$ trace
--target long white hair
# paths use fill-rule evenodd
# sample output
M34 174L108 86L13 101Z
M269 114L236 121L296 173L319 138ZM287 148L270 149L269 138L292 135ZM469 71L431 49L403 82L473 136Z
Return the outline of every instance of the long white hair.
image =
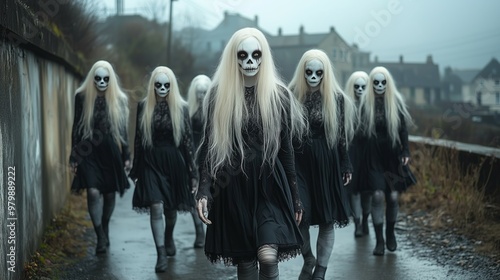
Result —
M238 46L244 40L251 37L256 38L261 46L262 58L259 71L256 76L255 93L263 131L263 163L267 162L273 164L280 148L280 133L283 118L297 118L296 122L292 120L292 130L300 130L299 124L302 116L293 115L297 112L290 113L291 116L282 116L281 112L293 111L293 99L278 75L268 42L262 32L254 28L243 28L233 34L222 53L220 61L212 80L212 86L204 103L204 113L209 115L205 117L211 128L207 137L204 141L208 141L207 160L211 167L211 176L216 176L218 170L225 164L233 165L232 159L233 153L237 151L241 156L241 164L243 166L245 141L242 135L242 130L249 111L245 104L244 93L244 75L240 72L237 58ZM212 108L209 112L207 107Z
M298 64L293 77L289 85L289 88L301 103L305 102L306 94L310 92L309 87L305 78L305 67L308 62L315 59L319 60L323 64L324 70L323 76L319 89L322 97L323 115L325 133L329 149L333 148L337 143L340 136L339 124L343 121L345 129L345 136L348 142L354 136L354 128L355 106L349 96L345 94L335 78L333 65L324 51L316 49L312 49L305 52L301 58ZM337 100L343 97L344 103L344 120L340 119L340 111L337 107Z
M125 142L127 140L122 138L127 133L119 133L127 131L128 124L129 113L128 102L128 96L120 89L118 78L112 66L108 61L100 60L94 63L82 84L77 88L76 93L84 93L83 115L78 127L79 131L83 135L83 139L92 139L93 135L93 120L95 100L98 94L97 88L96 88L94 83L95 71L100 67L105 68L109 73L109 78L108 87L105 92L104 95L107 105L107 111L111 132L116 143Z
M375 102L376 94L373 87L374 76L379 73L383 74L386 79L386 90L384 94L385 112L385 117L388 133L394 147L401 143L399 136L399 130L401 123L400 115L401 113L408 127L413 125L413 121L407 109L407 106L402 95L397 89L394 79L388 70L384 67L379 66L372 69L369 75L369 80L367 92L361 99L360 109L362 113L363 120L361 120L364 124L364 131L367 136L376 136L375 123Z
M144 108L143 113L140 119L140 124L143 135L143 146L152 146L152 119L154 110L157 103L156 95L154 86L157 76L161 73L166 74L170 82L170 91L166 98L169 109L172 122L174 139L176 146L180 144L184 130L184 114L183 110L187 107L187 102L182 97L180 93L176 77L170 68L164 66L160 66L155 68L151 74L147 89L147 94L144 100Z
M194 77L189 86L187 96L188 96L189 116L192 117L198 110L202 105L200 102L199 98L197 96L197 88L200 86L205 86L209 87L211 83L211 79L208 76L201 74ZM208 89L207 92L208 94Z
M356 81L360 78L364 80L366 84L366 87L370 86L369 85L369 77L367 73L363 71L354 71L350 76L346 82L345 88L344 89L344 93L349 96L354 103L354 104L358 106L357 108L355 108L356 112L354 118L354 124L355 131L359 126L359 105L361 97L357 96L355 92L354 86ZM367 91L367 88L365 90L365 95Z

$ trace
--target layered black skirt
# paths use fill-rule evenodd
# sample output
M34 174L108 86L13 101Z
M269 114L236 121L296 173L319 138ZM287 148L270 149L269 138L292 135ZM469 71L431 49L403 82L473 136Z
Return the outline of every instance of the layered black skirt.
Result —
M119 192L121 196L129 186L120 149L110 134L100 134L101 137L94 137L94 140L83 140L79 143L77 152L75 152L80 159L77 169L77 173L72 182L71 189L73 193L80 193L87 188L96 188L102 193Z
M295 156L296 168L301 199L304 205L305 211L303 219L304 226L313 225L318 225L326 223L333 223L338 227L345 227L349 222L349 217L351 213L349 195L347 189L343 184L338 154L337 149L329 149L325 138L312 138L310 142L304 143L300 150L296 150Z
M137 162L140 166L135 167L137 180L132 202L134 211L149 213L149 209L152 204L161 202L166 210L188 211L192 209L195 204L194 197L189 188L189 184L187 167L183 157L179 149L172 145L163 145L161 146L156 146L144 150L141 158Z
M205 253L211 262L222 262L228 265L235 265L241 262L257 261L257 249L263 245L272 244L278 245L278 260L282 261L297 256L300 252L300 247L303 243L295 218L293 202L284 168L278 160L272 170L269 165L261 166L259 157L255 155L256 159L245 162L244 170L227 168L220 172L215 183L211 188L213 200L208 217L213 223L207 226Z

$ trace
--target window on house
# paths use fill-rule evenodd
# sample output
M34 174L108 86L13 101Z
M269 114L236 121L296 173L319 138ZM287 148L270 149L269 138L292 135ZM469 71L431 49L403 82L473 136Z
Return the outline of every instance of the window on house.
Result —
M332 54L332 59L335 59L336 57L336 53L337 55L336 49L333 49Z
M500 92L496 92L496 104L499 105L500 105Z
M498 80L495 80L495 85L498 85L496 86L500 85L500 80L496 79Z
M482 92L477 92L476 97L477 105L482 105Z
M207 42L206 45L206 49L207 51L211 51L212 47L211 49L211 42Z

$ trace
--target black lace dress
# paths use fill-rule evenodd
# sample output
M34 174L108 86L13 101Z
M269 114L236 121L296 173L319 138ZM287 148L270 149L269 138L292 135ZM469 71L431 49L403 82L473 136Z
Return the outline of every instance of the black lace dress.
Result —
M193 138L195 149L195 151L200 143L200 142L203 131L203 118L202 109L200 106L197 111L191 116L192 127L193 133Z
M304 103L305 112L308 119L310 132L308 136L299 147L295 148L295 161L300 192L305 208L304 226L311 225L316 225L333 222L337 227L343 227L348 224L351 213L349 195L347 190L343 183L342 174L352 172L352 168L347 150L345 135L344 121L344 112L343 97L339 97L337 101L337 105L340 110L339 137L337 147L332 149L328 147L325 135L322 110L323 109L321 92L317 91L312 93L307 94Z
M200 183L197 199L207 197L209 204L209 218L213 223L207 226L205 253L211 262L222 262L228 265L235 265L243 261L252 261L257 260L257 249L266 244L276 244L278 248L278 260L282 261L294 257L300 253L300 247L303 243L302 238L295 219L295 212L303 208L299 198L293 159L293 150L287 127L288 120L284 120L281 133L281 146L274 166L262 162L262 128L253 87L246 88L245 95L246 104L249 109L249 116L243 127L242 132L245 142L245 158L243 166L239 164L241 157L235 150L234 160L235 166L226 166L218 173L216 178L210 178L210 168L206 162L207 148L207 142L202 143L200 155ZM205 133L209 134L211 126L208 121Z
M408 166L402 166L401 157L410 157L408 142L408 132L405 120L402 114L399 114L400 119L399 136L401 142L399 146L393 147L392 142L388 133L386 122L385 109L385 102L383 96L377 96L375 99L375 122L376 136L371 136L367 139L366 148L366 156L364 161L366 164L364 172L366 174L364 182L362 183L368 191L382 190L388 192L395 190L400 192L404 191L415 182L415 178Z
M190 181L198 178L197 171L194 162L191 125L187 109L184 110L184 132L178 148L174 142L173 128L167 101L162 101L157 103L154 109L152 120L152 146L145 147L142 142L142 133L140 122L144 109L144 101L138 104L133 167L129 175L132 179L137 180L132 202L134 211L149 213L150 204L162 202L166 210L188 211L194 207L194 203Z
M97 96L94 103L93 124L93 134L92 139L84 139L81 130L79 130L79 124L82 120L83 116L83 108L85 95L82 93L78 93L75 97L75 112L72 133L72 152L70 158L70 164L78 164L77 173L73 180L71 188L73 193L81 193L83 189L89 188L96 188L102 193L118 192L122 195L129 186L126 174L124 170L124 162L130 158L126 129L124 126L120 131L124 140L120 144L117 144L111 132L111 125L108 118L108 110L106 101L104 96Z

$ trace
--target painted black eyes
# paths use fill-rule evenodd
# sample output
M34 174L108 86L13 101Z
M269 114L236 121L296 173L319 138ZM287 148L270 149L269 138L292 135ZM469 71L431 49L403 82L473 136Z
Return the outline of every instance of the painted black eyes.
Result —
M239 60L244 60L248 58L249 56L249 55L246 51L242 50L237 53L237 56ZM252 52L252 58L255 59L260 59L262 55L262 52L258 50Z
M169 87L170 89L170 83L160 84L162 83L156 82L155 84L155 88L159 89L163 86L168 89Z
M313 71L309 69L306 69L305 72L307 76L311 76L313 73ZM321 77L323 74L323 70L317 70L316 73L316 75Z
M102 80L105 82L109 82L109 76L107 76L103 78L99 76L95 76L94 79L95 81L100 82Z
M363 90L367 87L364 85L354 85L354 87L356 90L360 88Z
M382 85L386 85L386 80L384 80L380 82L381 81L376 80L372 83L374 83L374 85L379 85L381 83Z

